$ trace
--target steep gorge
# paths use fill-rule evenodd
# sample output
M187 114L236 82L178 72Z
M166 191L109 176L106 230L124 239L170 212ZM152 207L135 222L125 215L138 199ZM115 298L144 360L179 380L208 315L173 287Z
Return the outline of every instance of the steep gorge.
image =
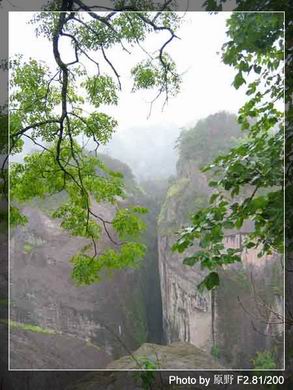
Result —
M220 287L211 293L198 291L197 286L206 274L198 265L191 267L183 264L183 259L196 251L196 244L183 254L174 253L171 248L177 237L176 233L183 225L188 224L191 213L207 205L212 188L208 187L208 176L200 171L200 167L208 163L218 154L234 143L240 132L234 116L226 113L219 113L199 122L195 128L185 132L179 141L180 156L177 166L177 176L169 188L158 222L159 240L158 244L163 314L163 326L165 342L183 341L191 343L217 357L224 365L237 368L241 367L250 368L256 353L268 350L274 351L277 367L283 367L283 333L282 324L270 325L272 313L276 312L282 315L283 305L283 278L282 261L278 254L258 258L255 250L242 251L240 264L227 267L220 271L221 281ZM227 247L240 248L242 238L254 227L248 222L240 231L226 231L225 243Z
M73 254L85 244L83 239L70 236L58 226L58 222L50 217L50 210L63 199L53 198L26 204L22 210L29 218L29 225L17 228L11 235L11 328L11 368L102 368L112 364L120 364L118 359L136 350L149 350L145 343L173 345L174 356L183 356L182 363L192 370L196 356L189 360L184 358L184 352L201 350L198 357L203 356L202 364L207 361L227 367L250 367L257 352L267 350L274 351L277 366L282 367L283 333L282 324L274 325L273 312L282 313L283 305L283 292L281 258L277 255L258 258L255 251L242 252L242 264L234 265L220 271L221 285L213 294L198 291L197 286L206 273L198 266L190 267L183 265L183 258L196 251L196 245L182 255L173 252L171 248L177 237L176 232L187 223L192 212L206 205L212 189L208 185L209 177L201 172L200 167L212 160L215 155L226 150L238 140L240 133L234 115L219 113L200 121L194 129L184 131L178 141L179 157L176 178L148 180L137 184L129 168L119 161L104 155L105 162L114 170L120 171L124 174L130 202L141 204L150 210L145 219L148 227L143 239L148 248L144 261L138 269L129 269L105 275L100 283L84 287L75 286L70 276L71 268L69 261ZM228 231L225 240L227 247L239 247L245 234L253 228L248 224L239 231ZM111 219L114 211L108 204L98 204L97 211L107 219ZM106 234L99 244L99 250L110 246ZM157 346L159 352L165 353L164 347Z
M161 304L158 272L155 271L157 264L157 239L156 232L153 228L156 224L156 210L152 210L147 217L148 229L142 238L148 247L148 251L140 268L123 270L103 275L102 282L89 286L76 286L71 278L71 269L70 258L86 243L84 239L70 236L67 232L58 226L58 221L50 217L51 210L63 199L59 196L23 205L23 213L30 219L26 226L17 228L11 232L10 291L11 302L10 309L11 329L11 368L81 368L88 369L105 367L109 362L122 356L137 348L146 341L157 343L161 343ZM107 163L113 169L122 171L125 178L129 200L135 204L139 202L146 204L151 201L147 194L138 188L128 167L119 161L105 157ZM95 211L108 220L113 216L114 211L113 207L105 204L98 204ZM99 243L99 252L111 244L105 233Z

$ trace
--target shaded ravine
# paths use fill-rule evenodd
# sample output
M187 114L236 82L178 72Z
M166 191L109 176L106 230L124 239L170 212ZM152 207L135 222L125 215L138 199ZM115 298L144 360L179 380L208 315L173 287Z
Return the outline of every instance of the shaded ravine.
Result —
M69 260L85 243L84 239L71 236L58 226L58 222L49 216L49 208L55 204L54 199L25 205L22 210L29 219L28 225L14 229L11 235L11 287L11 319L17 324L28 324L26 328L14 326L11 330L11 368L103 368L110 362L133 351L146 342L162 343L162 325L161 298L158 269L156 220L160 205L147 192L136 189L132 199L151 209L146 217L148 228L143 238L148 248L143 264L138 269L127 269L115 272L111 276L105 273L101 282L94 285L78 287L74 285L70 275L72 267ZM98 204L95 211L106 219L112 219L114 209L107 204ZM109 241L105 235L99 243L99 252L109 246ZM37 326L44 330L49 329L49 334L34 331Z
M239 133L239 126L234 115L223 112L209 116L192 129L183 132L179 143L180 155L177 165L177 174L168 189L158 220L159 242L159 264L161 283L163 318L163 329L165 342L170 343L179 341L188 342L216 356L225 367L240 368L253 368L253 360L258 353L269 352L274 360L272 364L279 368L283 368L283 348L284 328L282 322L284 298L283 293L283 273L282 256L277 253L258 257L259 250L251 249L243 250L242 241L249 232L253 231L253 221L248 221L238 230L225 229L224 245L228 248L241 248L241 262L217 270L220 274L220 285L215 291L212 298L208 291L199 292L197 286L207 274L209 270L201 268L198 263L191 267L183 264L184 257L192 256L199 248L196 242L182 254L171 250L178 237L177 233L182 226L188 226L191 222L191 215L208 204L208 200L213 190L208 184L210 179L209 174L201 171L201 167L215 157L219 152L219 145L228 147ZM246 187L247 194L251 194L251 189ZM238 197L247 195L243 193Z

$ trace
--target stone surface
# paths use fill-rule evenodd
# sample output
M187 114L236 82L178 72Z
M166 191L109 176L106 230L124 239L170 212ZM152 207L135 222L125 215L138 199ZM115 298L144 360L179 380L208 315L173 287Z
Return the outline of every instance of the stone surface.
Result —
M106 369L117 370L125 370L123 371L114 371L90 373L85 377L73 384L68 386L65 390L96 390L100 389L107 390L141 390L146 388L157 389L170 389L169 378L169 374L176 375L180 378L186 378L188 375L198 377L198 372L159 371L172 368L177 370L189 368L198 369L208 367L212 367L216 369L223 368L215 359L203 351L193 345L187 343L179 342L166 346L146 343L133 353L133 356L125 356L109 364ZM145 387L141 378L147 371L136 371L140 364L142 370L143 363L146 359L155 363L159 370L153 373L152 382L151 387ZM201 389L203 386L191 385L193 386L186 385L171 385L175 389ZM212 384L213 378L211 376L211 383L208 388L218 388L218 386ZM209 373L206 373L205 377L209 377Z
M73 282L70 275L72 268L69 259L87 242L80 238L70 236L58 226L58 221L52 219L37 207L26 206L23 211L30 218L27 226L17 228L11 235L10 273L11 277L11 319L20 323L32 324L51 329L65 336L58 336L58 340L62 340L62 348L65 352L67 341L72 346L72 337L84 344L91 343L97 346L102 352L92 365L98 368L104 367L109 361L125 354L125 350L119 341L117 336L132 349L137 348L145 339L147 333L144 314L144 305L140 287L138 283L137 270L126 270L119 272L114 272L112 276L105 275L100 283L90 286L77 287ZM30 361L37 365L42 355L46 353L46 341L42 342L41 338L49 339L43 335L30 336L31 342ZM23 343L27 343L27 336L17 333L11 333L12 345L16 348L21 348L21 337L23 337ZM111 217L112 210L100 204L96 211L103 215L107 219ZM84 367L85 355L81 355L76 361L76 368ZM100 251L110 244L104 236L99 246ZM11 354L11 366L20 365L15 354ZM68 367L72 362L64 352L64 367ZM49 359L47 368L54 368L54 362Z
M108 364L107 368L112 369L135 369L139 368L141 369L145 368L143 364L145 360L151 361L159 369L194 369L223 368L214 358L190 343L177 342L169 345L161 345L146 343L144 344L130 356L126 356Z
M179 340L191 343L207 351L210 351L211 343L211 299L209 293L200 293L196 288L197 284L201 281L205 274L197 267L189 267L182 264L183 257L169 250L174 242L174 238L164 236L159 238L159 262L161 281L161 286L163 317L163 324L165 340L168 343Z
M59 334L39 334L34 332L17 329L13 329L10 334L11 364L11 369L42 369L46 368L55 369L73 369L77 368L84 369L95 369L100 367L111 361L111 355L101 349L90 343L72 336Z
M158 244L163 316L163 327L165 340L168 344L177 341L189 342L208 352L216 349L224 365L234 368L248 368L252 366L252 360L258 351L275 349L278 360L278 367L282 368L283 344L283 324L272 325L273 329L267 325L270 321L271 315L270 311L278 310L282 316L283 298L283 274L280 256L276 254L259 258L256 250L243 251L241 255L242 263L226 267L220 273L221 286L212 294L198 292L197 286L207 274L197 266L191 267L183 265L183 259L193 254L197 249L195 245L182 254L175 253L170 249L178 237L176 233L180 228L188 223L190 214L201 207L205 207L211 191L207 184L208 178L199 170L194 161L179 162L177 177L169 189L159 217L159 235ZM248 223L239 231L226 231L225 247L240 248L246 233L253 229L252 223Z

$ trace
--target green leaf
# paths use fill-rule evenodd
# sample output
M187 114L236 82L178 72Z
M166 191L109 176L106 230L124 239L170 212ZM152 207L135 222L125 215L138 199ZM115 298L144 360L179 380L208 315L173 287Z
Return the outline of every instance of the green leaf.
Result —
M124 239L130 236L135 237L145 230L146 226L145 224L135 213L138 209L140 213L145 213L145 208L134 209L136 210L125 208L125 209L121 209L117 211L116 215L112 222L113 227L118 234L120 239Z
M246 83L246 80L243 78L241 70L235 77L233 83L234 86L237 90L242 84Z
M18 208L13 206L10 206L10 212L9 217L11 226L24 225L28 222L28 220L26 216L22 214Z
M98 107L102 104L115 105L118 103L117 88L113 80L110 76L105 76L101 75L101 76L88 77L86 81L81 84L84 86L88 94L89 99L92 104L96 107Z
M254 65L254 67L253 68L256 73L259 74L261 73L262 67L258 65Z
M213 193L210 198L209 201L210 205L211 204L220 196L220 193Z
M183 260L183 264L185 265L192 266L198 261L198 260L199 259L194 256L190 257L188 257Z
M202 282L198 285L198 289L202 292L205 288L210 291L220 285L220 281L218 273L214 272L211 272L206 276Z

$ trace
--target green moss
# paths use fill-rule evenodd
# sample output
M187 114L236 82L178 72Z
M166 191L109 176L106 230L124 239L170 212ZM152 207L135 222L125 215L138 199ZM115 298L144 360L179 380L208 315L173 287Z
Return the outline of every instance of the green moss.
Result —
M182 177L173 184L171 186L168 190L167 193L167 199L169 199L173 197L177 197L187 186L189 183L190 182L188 178L184 177Z
M161 227L165 219L167 209L168 205L168 204L167 200L165 200L161 208L158 218L158 226Z
M25 242L23 246L23 252L26 254L28 254L32 252L33 248L34 248L32 244L28 242Z
M174 221L167 220L167 212L170 207L173 208L177 205L169 203L175 199L177 204L177 199L179 200L189 184L189 180L186 178L181 178L173 183L169 188L164 202L161 208L158 218L158 229L161 234L171 234L175 232L178 226L177 222L175 217ZM174 210L176 215L178 213Z
M211 349L211 354L215 359L219 359L221 354L220 347L217 345L213 345Z
M22 323L11 320L9 322L11 329L19 329L29 331L34 333L45 334L57 334L57 332L55 330L47 328L44 328L37 325L26 323ZM6 320L0 320L1 323L8 323L8 321Z
M188 130L183 130L180 135L178 140L179 158L179 162L190 160L196 160L198 166L202 166L209 163L218 155L226 152L237 143L237 139L241 137L242 135L236 116L226 112L219 112L198 121L194 127Z
M190 223L190 219L193 214L200 209L208 205L209 194L205 186L202 187L203 174L200 172L200 168L206 164L212 161L215 156L231 147L242 134L235 115L224 112L220 112L199 121L195 127L191 129L182 131L177 141L177 145L179 152L179 159L177 163L177 172L183 172L188 170L188 175L192 175L191 179L185 176L177 177L175 181L169 188L158 219L158 229L161 234L168 234L176 232L180 227L186 223ZM209 174L205 174L205 178L204 182L208 182ZM212 137L213 142L210 141Z

